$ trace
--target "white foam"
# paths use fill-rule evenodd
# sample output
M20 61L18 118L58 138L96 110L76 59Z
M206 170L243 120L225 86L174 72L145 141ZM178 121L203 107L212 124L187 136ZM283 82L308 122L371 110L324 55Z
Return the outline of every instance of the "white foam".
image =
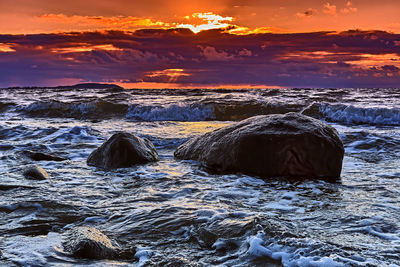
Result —
M151 257L153 253L152 252L148 247L137 247L136 253L135 254L135 258L139 259L138 266L145 266L145 265L149 260Z
M61 238L59 234L51 232L46 236L38 236L34 237L22 236L18 236L5 240L4 243L5 247L3 251L3 256L7 259L13 262L23 266L45 266L48 262L47 256L56 250L61 250Z
M400 125L400 109L396 108L366 107L358 107L351 105L335 105L323 104L319 106L319 110L322 114L324 118L333 121L337 122L341 122L349 124L356 124L360 123L364 124L385 125Z
M237 179L236 184L238 185L242 185L259 186L264 185L267 183L261 179L248 176L245 177Z
M278 202L272 202L268 203L265 207L270 209L274 209L284 211L291 211L296 210L299 208L292 206L291 205L291 201L283 200L282 200Z
M253 236L249 237L247 241L249 245L249 248L247 253L251 256L256 257L262 257L266 256L271 258L272 254L272 251L263 246L264 241L263 241L262 237L263 233L259 233L255 236Z
M271 259L281 261L283 266L294 267L307 267L311 266L318 267L340 267L346 265L342 261L346 262L361 263L357 261L338 257L336 255L322 256L299 256L293 248L289 247L285 247L274 243L266 244L265 235L261 230L257 235L248 237L246 241L249 245L249 247L246 253L251 257L258 258L263 257L267 257ZM217 249L224 246L224 243L221 239L212 246ZM364 259L360 259L361 262Z
M381 238L387 240L400 240L400 237L398 235L390 233L383 233L376 230L369 226L368 226L364 228L364 231L370 234Z
M299 264L296 266L303 267L311 266L314 267L337 267L346 266L342 263L340 263L336 261L330 257L324 257L320 258L316 257L302 257L295 263Z

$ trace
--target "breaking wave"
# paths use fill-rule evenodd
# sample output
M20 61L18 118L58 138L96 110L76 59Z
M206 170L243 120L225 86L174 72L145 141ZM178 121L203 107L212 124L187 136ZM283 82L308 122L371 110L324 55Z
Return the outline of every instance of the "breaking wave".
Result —
M124 115L128 109L128 105L122 104L118 104L100 99L97 99L92 101L81 103L69 103L57 101L47 101L49 102L42 101L34 102L26 106L21 107L16 111L18 111L32 117L61 117L83 119L89 119L106 118Z
M210 120L214 119L213 109L212 106L199 104L197 105L175 104L171 104L166 106L146 106L134 105L130 106L126 114L126 118L141 121L199 121Z
M323 120L348 125L357 125L362 124L384 126L400 126L400 109L397 105L385 106L354 104L319 102L310 103L310 98L299 99L294 101L289 98L285 99L253 97L255 95L239 98L231 95L219 96L215 98L202 97L193 99L189 97L185 99L176 98L168 99L162 97L158 98L144 99L140 96L126 95L126 98L114 97L103 98L89 97L83 100L77 101L42 100L23 105L15 103L0 103L0 112L13 111L29 117L71 118L78 119L101 120L115 118L127 119L131 121L207 121L211 120L222 121L237 121L258 115L275 114L282 114L290 112L299 112Z
M334 122L345 124L363 124L387 126L396 126L400 125L400 108L366 107L358 107L353 105L335 104L326 104L314 103L305 108L302 112L303 114L318 118L323 119L327 121Z

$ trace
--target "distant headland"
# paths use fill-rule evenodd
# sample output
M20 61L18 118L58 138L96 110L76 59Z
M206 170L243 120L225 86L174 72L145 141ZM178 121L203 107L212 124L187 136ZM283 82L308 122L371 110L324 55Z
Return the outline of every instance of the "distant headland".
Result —
M124 89L124 88L115 84L97 83L81 83L77 84L68 86L59 86L49 87L41 86L13 87L9 87L6 89Z

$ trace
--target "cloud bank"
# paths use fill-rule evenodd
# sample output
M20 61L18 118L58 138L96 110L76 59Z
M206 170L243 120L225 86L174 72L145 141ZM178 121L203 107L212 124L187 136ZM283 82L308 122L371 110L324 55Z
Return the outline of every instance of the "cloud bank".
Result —
M260 33L237 35L222 29L202 31L196 34L188 29L144 29L133 32L113 31L79 32L23 35L0 35L0 87L19 86L47 86L78 82L114 82L126 87L222 87L230 85L247 87L398 87L400 83L400 35L382 31L358 31L301 33L286 34Z

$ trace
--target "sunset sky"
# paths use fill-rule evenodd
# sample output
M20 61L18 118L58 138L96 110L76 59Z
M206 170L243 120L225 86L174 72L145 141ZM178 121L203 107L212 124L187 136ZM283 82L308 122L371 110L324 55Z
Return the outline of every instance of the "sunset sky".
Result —
M100 0L70 1L38 0L0 0L0 87L19 86L44 86L67 85L86 82L100 82L115 83L127 88L244 88L285 87L400 87L400 0L358 0L348 1L336 0L282 1L256 0L248 1L232 0L176 1L158 0L136 1L122 0L106 1Z

